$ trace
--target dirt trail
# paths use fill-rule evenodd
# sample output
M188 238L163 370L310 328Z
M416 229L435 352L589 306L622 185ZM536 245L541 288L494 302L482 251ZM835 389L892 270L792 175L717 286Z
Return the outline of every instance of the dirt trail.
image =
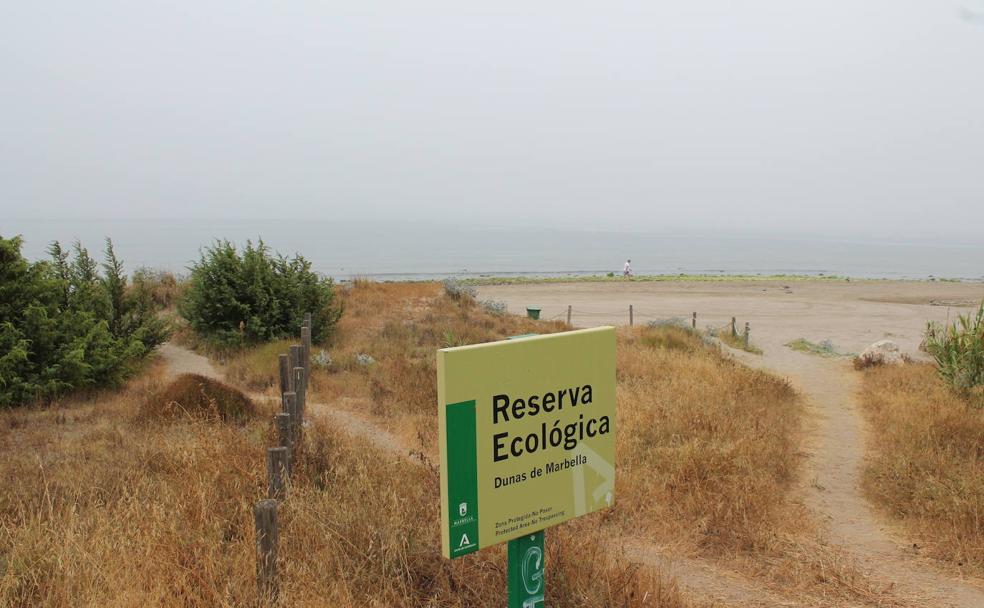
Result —
M157 352L166 363L168 375L173 376L190 373L218 379L223 377L212 364L209 359L192 351L169 342L161 345Z
M365 437L386 451L401 457L409 457L409 452L394 435L343 409L335 408L323 403L312 402L307 405L311 411L330 419L344 428L353 435ZM171 376L188 373L197 374L224 381L224 374L217 369L208 358L178 345L168 342L158 347L158 353L166 364L167 374ZM275 397L258 393L250 393L252 399L275 399Z
M812 603L780 596L762 588L761 583L747 578L733 572L724 570L702 560L673 557L650 546L636 542L623 540L623 546L627 558L635 562L655 568L664 576L674 579L691 593L699 596L703 599L729 606L738 606L752 608L792 607L801 608L826 605L821 603Z
M805 447L809 453L805 480L810 486L805 490L808 503L829 531L830 540L848 550L870 574L891 581L901 593L931 598L932 605L965 608L984 608L984 590L978 581L964 581L942 574L931 564L916 557L876 515L861 493L861 473L863 465L865 424L857 402L859 378L846 360L829 360L805 354L790 353L795 356L770 356L767 351L762 358L733 350L736 357L751 366L782 373L791 379L799 392L807 397L810 407L817 415L809 442Z
M832 542L843 547L875 576L890 581L904 596L929 598L926 605L960 608L984 608L982 581L958 580L939 571L935 566L910 554L878 518L861 494L860 479L864 455L864 422L857 403L858 377L846 359L830 360L793 351L784 345L801 336L817 343L828 338L845 352L858 352L872 342L887 337L899 343L904 350L914 355L926 320L942 321L968 309L939 306L939 301L967 305L984 297L984 285L886 282L813 282L782 284L767 280L710 284L682 283L569 284L485 287L480 290L480 297L506 301L510 310L521 311L529 302L542 306L544 316L565 313L570 304L576 325L625 324L629 303L634 304L636 321L672 317L689 318L692 311L698 311L700 326L724 326L736 315L740 328L745 320L752 322L751 340L764 350L763 357L731 350L745 364L785 375L807 399L813 419L808 445L804 495L821 523L825 524Z

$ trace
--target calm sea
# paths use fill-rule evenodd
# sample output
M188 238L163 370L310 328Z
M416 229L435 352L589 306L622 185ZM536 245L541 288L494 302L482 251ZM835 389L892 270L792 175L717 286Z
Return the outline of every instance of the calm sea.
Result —
M631 258L635 274L711 273L718 274L833 274L861 278L952 278L984 280L984 242L949 245L920 242L867 241L819 238L752 237L509 228L451 227L417 224L314 221L310 222L185 220L3 220L0 235L21 234L25 240L24 252L31 260L44 257L47 244L56 239L68 244L78 239L94 253L102 250L104 237L111 237L118 253L130 270L143 265L183 273L202 247L221 237L239 243L260 237L273 249L288 254L299 252L312 261L314 269L340 280L362 275L382 280L419 279L497 275L562 276L620 272L626 258Z

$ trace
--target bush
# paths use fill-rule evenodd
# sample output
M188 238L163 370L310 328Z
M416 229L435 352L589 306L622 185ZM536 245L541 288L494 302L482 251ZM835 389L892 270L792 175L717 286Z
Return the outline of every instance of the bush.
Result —
M471 301L475 299L477 295L477 291L474 287L462 283L452 278L447 278L442 283L446 295L454 301Z
M498 315L503 315L507 313L507 306L505 302L490 299L482 301L482 306L485 311L491 314Z
M249 241L241 254L230 241L219 241L204 250L198 262L192 266L188 288L177 308L195 332L221 346L235 347L299 335L304 313L312 312L312 341L322 342L329 337L341 314L331 278L321 278L312 271L310 262L298 254L289 259L279 254L273 255L261 240L255 246Z
M137 362L168 337L167 324L156 316L157 310L146 292L137 285L128 285L121 261L117 259L111 241L107 239L102 273L85 248L79 242L74 245L74 259L55 241L48 247L52 260L31 263L21 256L22 238L6 239L0 237L0 353L0 406L18 404L34 400L49 400L74 389L119 384L135 370Z
M951 386L961 392L968 393L975 387L984 385L984 302L982 302L976 314L959 315L957 321L944 327L933 322L927 325L925 340L925 349L937 362L940 376Z
M158 394L154 394L145 402L141 414L146 418L194 417L209 420L219 420L242 424L256 417L256 409L251 400L238 390L213 379L195 374L182 374Z

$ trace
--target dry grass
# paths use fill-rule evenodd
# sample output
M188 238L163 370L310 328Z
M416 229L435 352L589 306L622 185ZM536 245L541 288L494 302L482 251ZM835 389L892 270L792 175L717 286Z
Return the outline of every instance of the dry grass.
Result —
M745 345L745 339L743 334L733 335L728 326L719 330L716 335L722 342L732 348L760 355L764 352L752 342L750 341L747 347Z
M274 442L268 416L239 425L217 425L187 415L159 425L138 415L143 403L165 389L160 370L151 370L120 391L50 409L10 410L0 413L0 474L6 483L0 498L0 606L256 606L255 553L251 507L264 491L264 452ZM433 468L386 456L370 445L314 423L280 514L283 606L499 606L505 589L503 551L491 549L451 563L439 556L438 477ZM689 606L674 587L604 553L597 517L552 532L548 550L550 601L557 606L643 606L674 608Z
M224 369L226 379L247 389L257 391L279 386L279 355L287 353L290 345L298 341L279 340L256 347L244 352L230 360Z
M330 343L314 346L314 352L324 348L331 358L331 364L323 369L313 368L311 382L315 399L375 417L376 421L417 449L435 457L437 453L435 351L439 348L490 341L527 333L551 333L568 329L565 323L540 321L491 313L469 299L454 301L444 295L440 285L435 283L376 283L360 279L340 292L345 312ZM230 379L249 389L275 391L278 353L285 352L289 342L268 345L247 351L229 360L226 368ZM370 355L372 363L360 363L360 355Z
M872 429L871 453L864 473L864 485L869 497L887 513L901 522L918 542L921 552L952 563L973 574L984 574L984 459L984 411L970 407L967 400L948 388L936 372L934 365L884 366L866 370L862 386L862 398Z
M606 519L608 535L640 537L671 550L724 561L781 589L793 589L839 601L888 602L875 583L861 576L855 563L822 542L800 502L790 499L800 459L798 448L802 408L793 390L784 380L734 363L689 328L665 326L618 330L619 502ZM314 372L315 400L350 409L401 437L406 445L434 457L437 452L436 398L434 352L439 347L488 341L526 333L546 333L567 329L566 324L493 314L467 300L451 302L436 284L383 284L361 281L344 292L346 312L333 343L326 346L333 360L330 368ZM264 348L230 362L230 370L256 369L258 378L276 362ZM365 366L356 362L358 353L370 354L375 362Z
M618 337L618 499L615 509L552 529L548 543L549 597L553 606L643 606L691 606L673 586L621 559L609 539L627 536L680 553L700 555L755 576L775 590L821 597L832 606L850 602L891 605L849 560L819 543L802 507L791 497L796 478L801 407L785 381L739 366L690 332L663 328L622 328ZM0 580L0 605L244 605L255 600L250 506L263 492L263 450L274 442L268 419L227 427L184 417L164 425L143 423L136 414L140 404L163 388L151 373L119 394L60 410L8 412L0 420L2 475L13 482L0 499L0 564L8 564ZM494 548L450 563L439 556L438 475L425 455L419 463L386 456L372 446L315 423L282 512L285 605L490 606L502 603L504 552ZM408 447L436 455L435 348L566 329L565 325L491 313L468 301L451 302L435 284L380 284L362 281L343 291L346 312L328 349L333 363L313 373L314 400L348 408L399 434ZM285 343L243 352L228 363L229 375L246 388L275 390L276 357ZM373 363L360 362L359 354L371 355Z
M646 537L677 552L705 556L760 579L776 592L807 595L818 605L865 604L879 606L900 606L887 584L867 577L860 565L842 551L828 545L795 494L802 455L799 450L803 410L798 396L785 380L764 372L749 369L727 357L689 329L671 327L620 329L618 340L619 503L612 520L622 533Z
M171 383L150 395L142 402L140 409L140 417L148 420L181 417L191 417L214 421L236 422L241 424L256 417L256 408L250 399L237 389L216 380L195 374L183 374L174 379Z
M784 381L763 372L750 370L720 355L717 349L705 345L700 338L684 330L661 328L620 332L618 348L618 405L622 499L633 526L647 526L655 537L666 538L667 534L690 545L718 552L753 550L768 546L798 464L797 445L800 411L793 389Z

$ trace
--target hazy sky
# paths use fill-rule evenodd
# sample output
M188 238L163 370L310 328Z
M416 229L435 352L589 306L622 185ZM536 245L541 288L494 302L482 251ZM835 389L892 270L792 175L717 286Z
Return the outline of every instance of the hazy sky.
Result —
M697 231L740 230L886 235L947 234L980 241L984 222L984 0L831 0L803 2L784 0L621 2L489 2L481 9L461 2L54 1L5 3L0 31L0 216L34 218L85 216L251 218L298 216L359 219L385 217L464 222Z

